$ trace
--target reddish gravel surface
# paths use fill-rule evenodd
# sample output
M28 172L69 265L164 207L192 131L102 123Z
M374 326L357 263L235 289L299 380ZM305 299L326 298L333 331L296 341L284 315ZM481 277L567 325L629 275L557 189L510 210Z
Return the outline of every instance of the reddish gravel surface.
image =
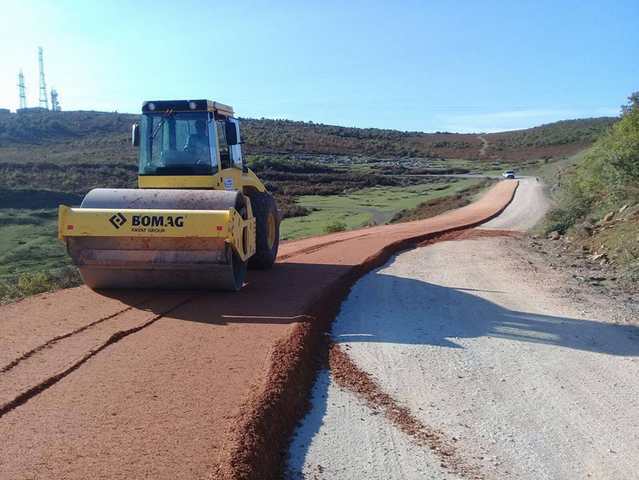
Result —
M0 309L0 479L42 478L177 479L210 478L272 478L279 472L289 436L304 407L313 377L321 338L352 283L365 272L385 261L393 253L446 231L472 226L498 214L511 200L518 182L509 180L496 185L477 203L427 220L329 235L282 244L279 264L269 272L251 272L247 286L237 293L121 291L98 294L84 287L40 295Z

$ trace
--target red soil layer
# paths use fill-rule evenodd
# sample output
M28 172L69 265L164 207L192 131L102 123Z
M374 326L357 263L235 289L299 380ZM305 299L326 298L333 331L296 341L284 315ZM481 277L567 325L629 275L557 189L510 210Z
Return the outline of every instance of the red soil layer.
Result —
M427 220L330 235L282 244L280 262L270 272L252 272L244 289L237 294L217 293L126 292L101 295L83 287L31 298L0 309L0 478L229 478L275 478L279 474L290 434L304 411L324 333L351 285L365 272L383 264L392 254L445 232L475 225L500 213L512 198L517 182L501 182L473 205Z

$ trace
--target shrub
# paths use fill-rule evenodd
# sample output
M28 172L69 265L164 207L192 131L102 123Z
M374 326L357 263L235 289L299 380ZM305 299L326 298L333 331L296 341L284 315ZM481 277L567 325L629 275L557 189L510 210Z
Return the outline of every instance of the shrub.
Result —
M547 218L545 226L545 233L556 231L563 235L572 227L576 224L583 214L583 210L575 205L567 208L557 207L550 211Z
M587 215L598 216L604 211L617 209L620 204L639 202L639 127L639 105L635 102L625 108L621 119L603 136L595 144L570 174L568 181L564 183L559 200L559 206L549 214L546 230L556 230L563 233Z
M43 272L25 273L21 274L15 278L0 280L0 302L4 303L9 301L36 294L54 290L76 286L81 283L81 278L76 268L69 267L51 272Z
M343 222L338 220L336 220L326 226L325 228L325 232L328 233L332 233L344 231L347 229L347 225Z
M26 296L44 292L51 289L51 278L41 271L36 273L25 273L20 275L17 282L18 290Z

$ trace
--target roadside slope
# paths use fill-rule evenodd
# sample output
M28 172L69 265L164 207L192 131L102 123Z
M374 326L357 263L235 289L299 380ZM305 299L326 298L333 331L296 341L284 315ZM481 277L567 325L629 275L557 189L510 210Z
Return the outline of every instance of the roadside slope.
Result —
M279 469L287 436L297 420L314 374L312 358L314 348L348 288L359 275L384 262L393 252L440 232L476 224L499 213L511 201L517 182L501 182L474 204L429 220L336 234L283 244L278 265L271 272L252 272L247 286L237 294L195 292L175 293L139 292L110 293L107 298L83 287L39 296L0 308L0 351L6 352L0 366L0 433L5 445L0 452L0 477L107 478L269 478Z

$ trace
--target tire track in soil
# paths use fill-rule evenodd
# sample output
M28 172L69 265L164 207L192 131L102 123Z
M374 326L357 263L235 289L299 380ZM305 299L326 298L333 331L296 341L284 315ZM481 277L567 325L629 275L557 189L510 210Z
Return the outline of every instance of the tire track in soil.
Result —
M168 314L198 298L200 295L193 295L173 305L167 309L155 315L149 320L140 325L129 329L117 331L108 338L105 342L98 346L91 349L77 361L67 368L62 371L50 376L36 385L24 391L11 400L0 406L0 418L46 390L78 369L88 361L110 346L129 336L138 332L150 326ZM136 307L129 307L100 321L105 321L135 308ZM99 321L92 323L96 325Z
M61 341L83 332L102 323L112 319L133 309L141 308L154 297L150 296L137 304L127 307L107 316L101 318L67 333L56 336L25 353L0 369L0 374L8 372L24 361L46 348L49 348Z

